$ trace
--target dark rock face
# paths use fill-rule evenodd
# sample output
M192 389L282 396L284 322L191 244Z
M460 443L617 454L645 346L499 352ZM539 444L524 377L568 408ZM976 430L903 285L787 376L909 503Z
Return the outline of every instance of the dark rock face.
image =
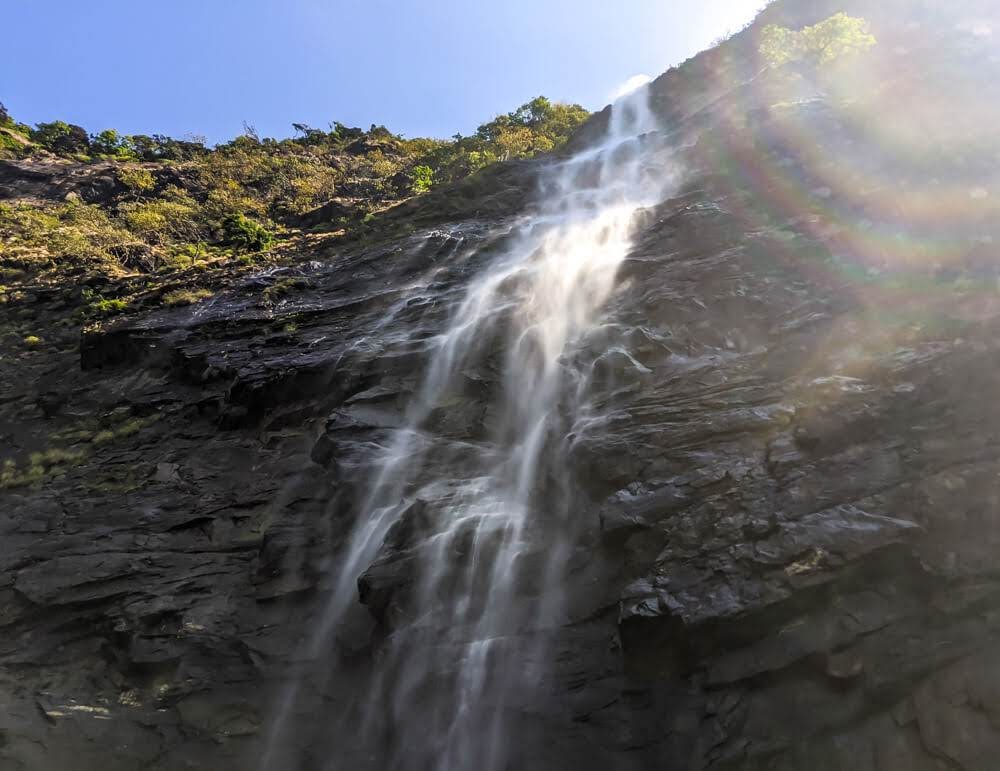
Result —
M571 457L581 503L569 581L570 619L558 627L533 699L512 706L512 769L992 769L1000 759L1000 582L996 574L1000 488L1000 299L992 244L1000 243L1000 218L986 191L1000 191L1000 159L981 155L967 164L960 153L973 126L951 147L954 123L928 123L929 169L889 153L859 116L815 83L795 83L797 98L780 107L773 93L789 87L764 77L690 109L668 123L678 155L649 158L652 174L678 164L687 174L683 190L644 215L604 325L570 355L590 364L602 422L574 438ZM310 651L308 642L326 601L333 564L364 494L374 455L414 399L432 340L468 281L502 249L511 201L463 211L462 223L348 250L256 277L200 306L160 311L85 334L80 350L0 358L0 437L21 469L28 455L79 435L87 457L50 471L41 487L0 490L0 768L111 771L256 768L289 679L307 673L288 737L273 749L288 769L379 768L379 760L355 748L333 718L364 699L387 635L405 614L411 552L425 527L420 501L405 512L359 580L356 622L339 632L332 650ZM490 420L488 396L498 376L487 357L435 428L455 440L474 438ZM504 171L509 192L529 189L536 165ZM267 301L263 289L291 277L295 291ZM919 198L929 194L951 216L931 218ZM386 743L393 740L393 715L385 715Z
M26 161L0 160L0 200L19 199L35 199L61 201L75 197L87 203L107 204L127 190L116 174L121 165L111 162L82 163L53 159L46 161L30 160ZM145 164L145 168L153 174L158 191L170 185L191 188L195 183L184 170L160 166L156 164Z

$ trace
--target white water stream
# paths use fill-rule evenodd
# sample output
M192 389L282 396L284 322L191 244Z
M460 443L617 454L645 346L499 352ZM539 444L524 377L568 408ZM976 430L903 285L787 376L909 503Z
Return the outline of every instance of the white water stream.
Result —
M643 167L643 137L656 129L644 86L615 103L604 142L555 165L543 180L541 209L510 239L503 255L471 284L437 343L420 391L372 475L367 498L346 547L336 561L339 577L307 656L320 657L358 601L358 579L375 559L391 527L420 529L407 560L409 579L404 598L389 608L391 632L381 647L362 720L349 737L378 748L386 771L502 771L508 759L509 716L544 674L545 631L564 621L564 573L571 550L571 494L566 453L572 432L590 418L587 396L588 372L573 365L571 353L601 321L602 310L614 289L617 269L630 250L636 212L659 202L669 181ZM485 367L493 373L486 425L474 439L452 436L439 426L467 382L470 369ZM293 687L286 697L264 765L269 771L284 767L273 750L297 696ZM343 769L343 759L329 758L328 769Z

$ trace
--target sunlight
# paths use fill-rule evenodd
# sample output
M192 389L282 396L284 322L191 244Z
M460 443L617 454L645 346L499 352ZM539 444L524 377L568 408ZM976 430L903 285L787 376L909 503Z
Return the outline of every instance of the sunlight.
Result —
M640 88L650 82L652 78L645 74L637 74L629 78L625 81L613 92L612 97L613 102Z
M107 0L98 13L80 3L9 3L3 18L12 31L0 70L0 624L0 769L60 771L626 771L1000 769L1000 99L1000 0L638 0L616 3L510 1L147 3Z
M766 0L709 0L705 5L702 12L705 18L709 21L713 39L724 38L736 33L753 20L760 11L768 4Z

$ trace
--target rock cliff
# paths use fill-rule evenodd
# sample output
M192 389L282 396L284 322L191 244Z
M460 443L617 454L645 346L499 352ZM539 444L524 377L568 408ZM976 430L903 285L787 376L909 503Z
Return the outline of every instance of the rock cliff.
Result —
M667 199L642 212L602 328L569 354L586 364L601 419L571 447L575 533L567 581L568 603L530 699L508 705L510 769L992 769L1000 759L1000 579L994 574L1000 541L1000 261L1000 156L995 145L1000 109L984 95L1000 74L1000 18L992 2L851 2L775 2L753 27L660 78L650 88L662 140L644 159L649 174L682 173ZM56 349L0 357L0 435L11 450L8 474L36 474L35 485L0 490L0 767L115 771L256 768L288 681L302 680L273 768L383 768L381 757L328 727L368 689L387 637L407 622L410 555L422 536L418 506L388 535L375 562L360 572L356 622L320 651L309 649L342 545L358 513L376 451L416 397L432 344L464 288L502 252L512 225L537 210L536 181L551 157L518 163L388 212L364 241L307 247L286 267L228 275L210 301L155 309L90 328ZM754 53L762 24L803 27L841 10L867 17L880 44L862 60L826 71L768 71ZM437 433L472 443L494 419L489 398L500 377L492 350L432 421ZM0 324L28 317L55 326L78 286L31 286L0 308ZM572 141L568 152L587 147L608 117L599 115ZM534 558L541 581L547 554L543 532ZM384 715L388 745L398 715Z

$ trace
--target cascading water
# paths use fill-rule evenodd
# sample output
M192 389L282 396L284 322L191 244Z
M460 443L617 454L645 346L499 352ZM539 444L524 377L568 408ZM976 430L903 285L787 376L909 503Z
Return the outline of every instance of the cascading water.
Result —
M543 676L547 633L565 619L564 572L574 543L573 498L567 455L573 435L592 418L587 401L588 367L574 364L572 354L595 326L614 287L617 268L629 251L636 212L659 201L669 180L644 168L642 145L657 127L648 106L648 89L640 87L614 104L604 142L554 166L543 180L540 209L510 239L503 255L470 286L436 345L421 389L375 470L361 514L338 562L339 578L307 656L318 658L357 603L358 579L368 569L405 570L407 581L382 611L388 634L381 644L367 699L339 742L356 743L378 759L378 768L498 771L505 767L509 737L508 715ZM454 396L467 389L472 369L491 371L486 418L474 436L454 436L443 419ZM286 696L263 767L278 770L273 749L297 694L293 688ZM387 541L398 546L391 565L379 565L380 551ZM343 768L341 757L327 762L329 769ZM372 581L361 578L362 594Z

